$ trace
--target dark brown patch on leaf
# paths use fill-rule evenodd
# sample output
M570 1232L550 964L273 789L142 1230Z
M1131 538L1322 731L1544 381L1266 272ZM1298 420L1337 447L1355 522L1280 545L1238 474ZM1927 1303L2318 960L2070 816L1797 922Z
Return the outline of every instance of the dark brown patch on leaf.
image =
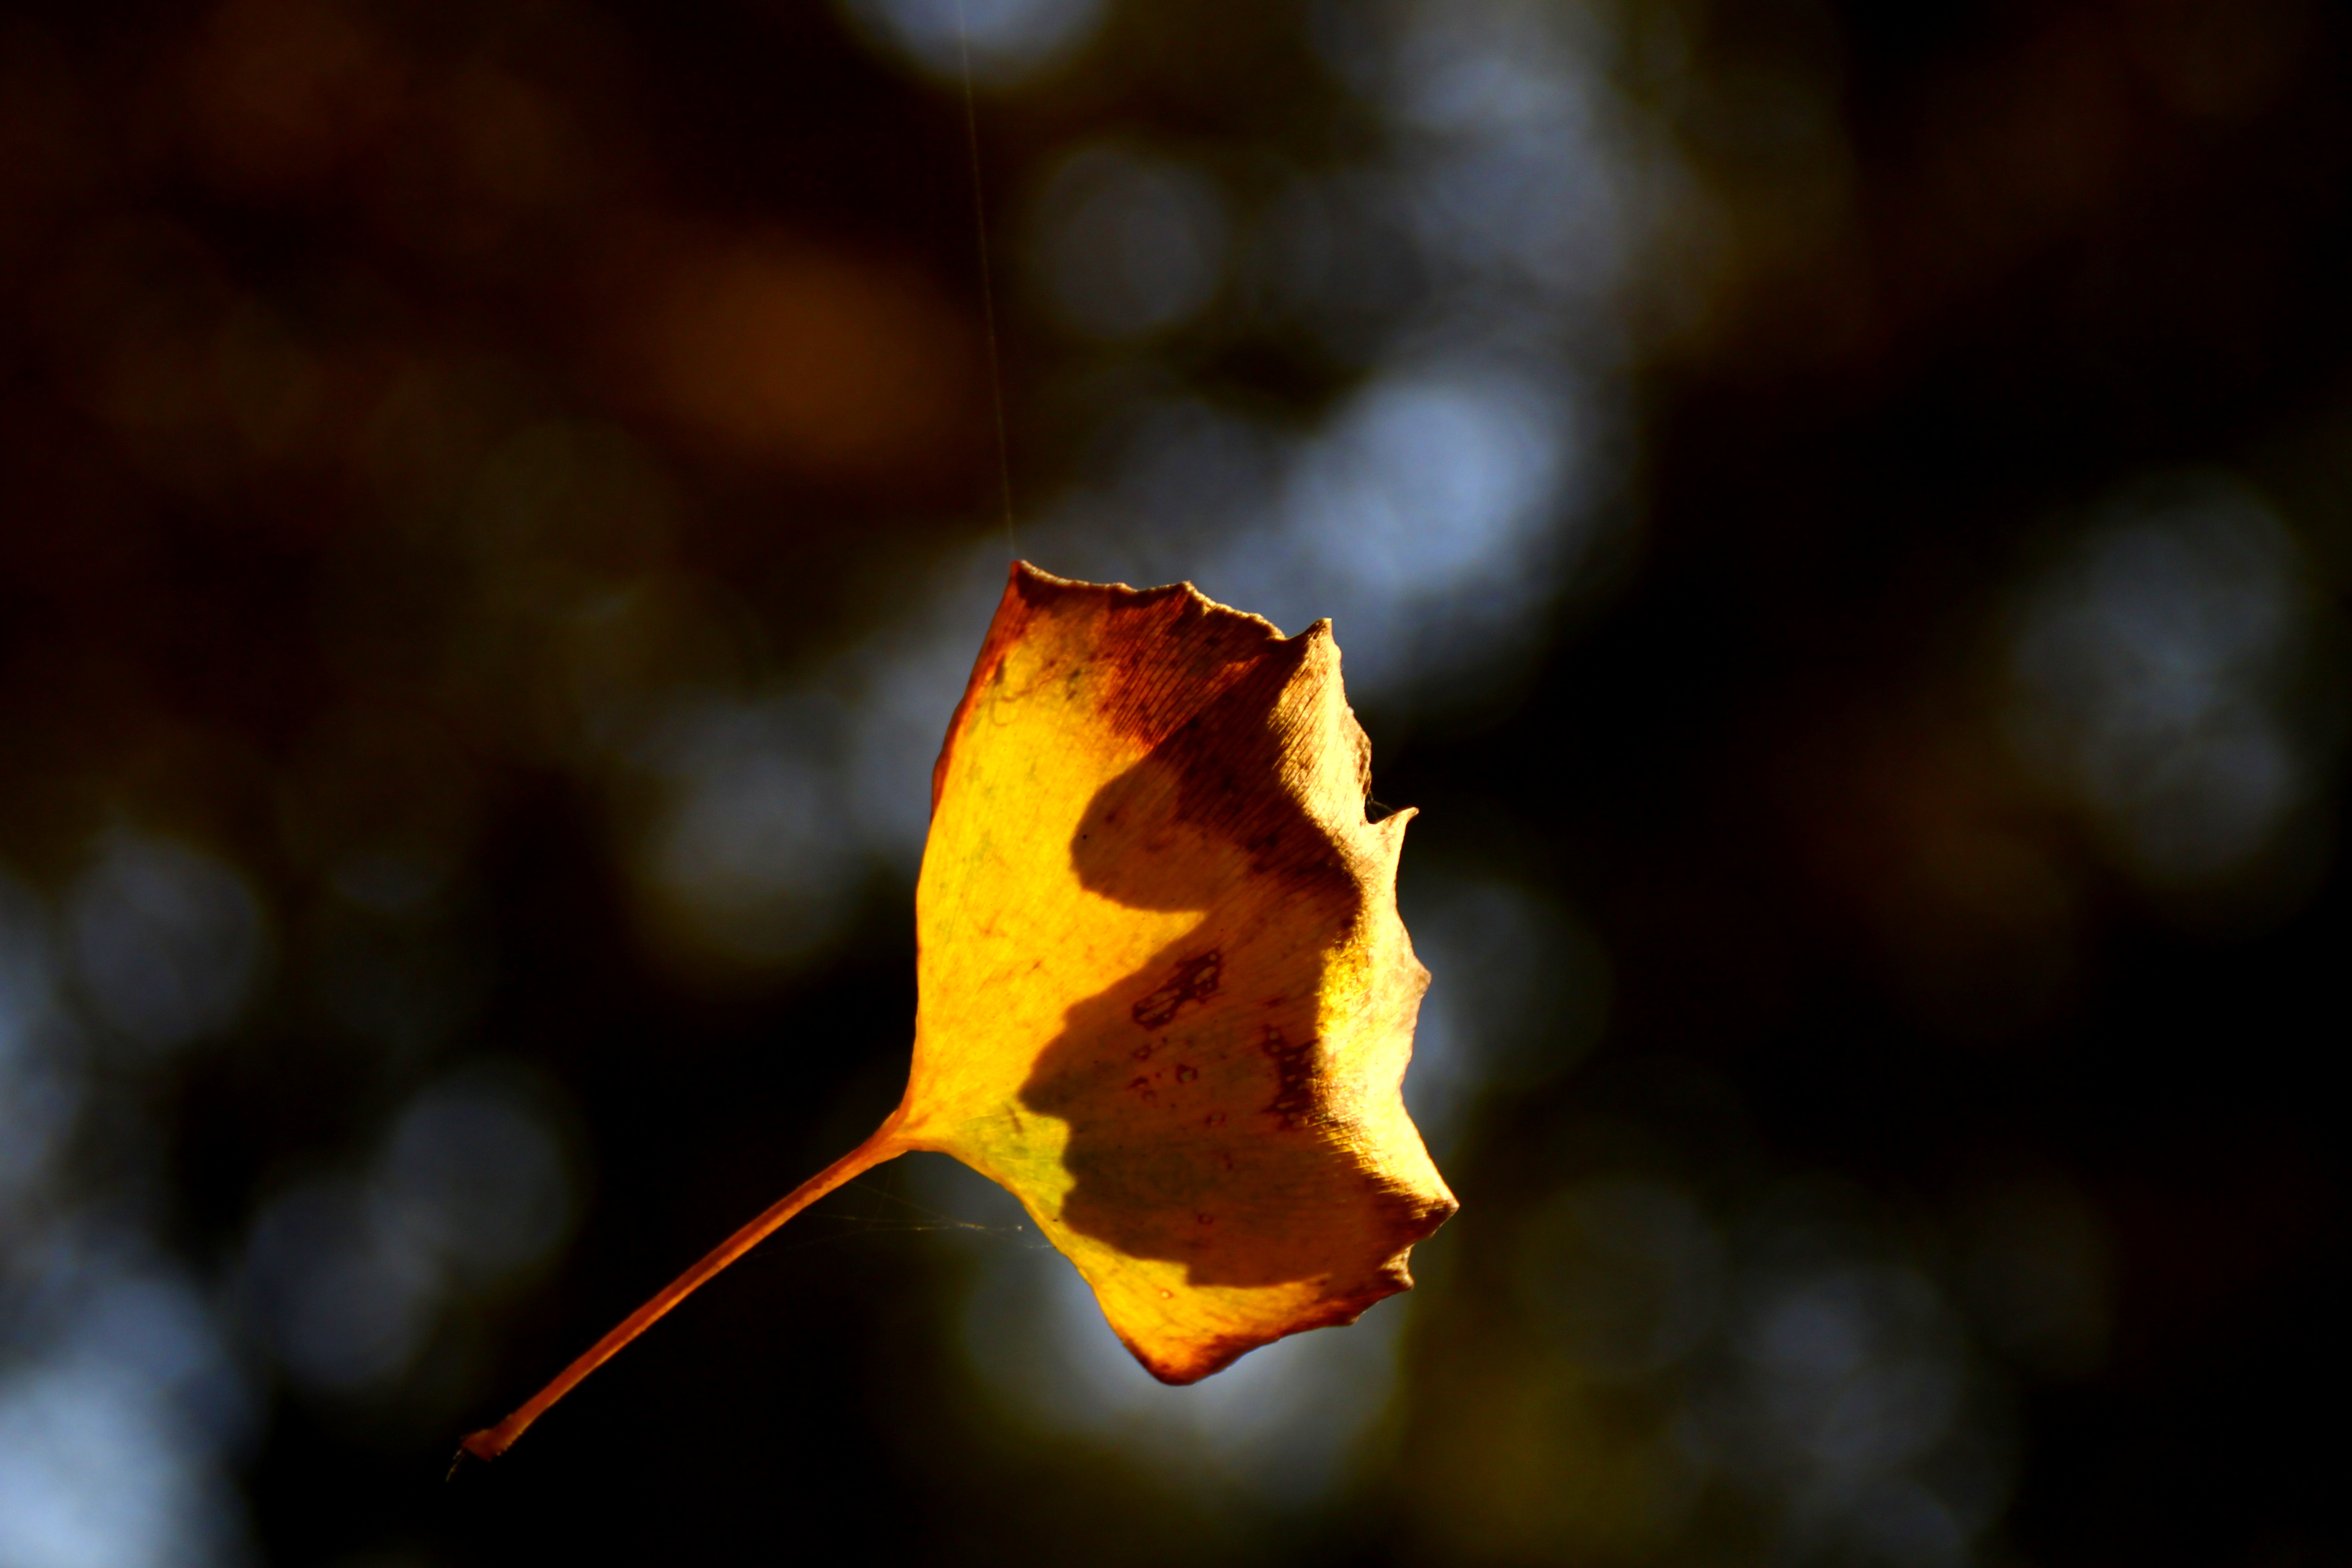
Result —
M1282 1030L1275 1025L1265 1025L1262 1051L1272 1060L1276 1073L1277 1088L1275 1097L1264 1109L1278 1117L1281 1128L1295 1128L1314 1109L1315 1099L1313 1071L1316 1039L1311 1037L1294 1044L1286 1043Z
M1171 1023L1186 1002L1197 1002L1217 993L1222 963L1222 953L1214 949L1182 963L1168 981L1135 1003L1130 1013L1136 1024L1149 1029L1158 1029ZM1141 1054L1149 1056L1148 1046Z

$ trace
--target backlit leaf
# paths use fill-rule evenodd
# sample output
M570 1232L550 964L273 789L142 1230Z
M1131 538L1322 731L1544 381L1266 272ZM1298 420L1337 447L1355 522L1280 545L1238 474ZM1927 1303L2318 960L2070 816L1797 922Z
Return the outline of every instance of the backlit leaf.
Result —
M1393 879L1409 811L1368 823L1369 745L1342 697L1339 651L1326 622L1291 638L1184 585L1140 591L1055 579L1017 564L934 770L932 819L918 894L919 999L910 1082L901 1104L866 1142L779 1203L625 1321L506 1423L466 1439L467 1451L491 1458L591 1369L809 1202L882 1161L914 1149L946 1152L1012 1191L1091 1284L1112 1326L1147 1368L1166 1382L1188 1383L1284 1334L1343 1322L1410 1283L1405 1255L1455 1208L1404 1110L1399 1090L1426 978L1394 909Z

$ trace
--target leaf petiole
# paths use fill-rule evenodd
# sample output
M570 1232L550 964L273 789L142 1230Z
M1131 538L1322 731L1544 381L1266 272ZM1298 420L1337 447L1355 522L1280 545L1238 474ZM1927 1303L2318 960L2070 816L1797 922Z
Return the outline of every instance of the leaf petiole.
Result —
M451 1473L466 1455L487 1462L506 1452L529 1426L597 1368L698 1289L810 1205L859 1175L908 1150L898 1134L904 1110L895 1110L869 1138L745 1225L602 1338L523 1405L497 1425L464 1437Z

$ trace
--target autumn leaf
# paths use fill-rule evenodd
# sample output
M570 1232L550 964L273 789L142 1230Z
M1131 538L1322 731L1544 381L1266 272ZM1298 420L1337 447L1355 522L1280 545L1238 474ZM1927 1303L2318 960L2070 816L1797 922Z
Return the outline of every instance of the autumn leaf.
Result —
M1399 1092L1426 978L1394 908L1393 883L1409 811L1368 823L1369 743L1346 704L1328 623L1286 638L1265 620L1214 604L1186 584L1140 591L1065 581L1016 563L934 772L932 818L918 890L919 1005L910 1080L902 1102L868 1141L776 1204L620 1325L505 1422L465 1439L464 1451L492 1458L585 1374L803 1207L866 1170L911 1149L945 1152L1009 1189L1090 1283L1114 1331L1155 1376L1187 1384L1285 1334L1344 1322L1411 1283L1405 1258L1456 1208L1406 1113Z

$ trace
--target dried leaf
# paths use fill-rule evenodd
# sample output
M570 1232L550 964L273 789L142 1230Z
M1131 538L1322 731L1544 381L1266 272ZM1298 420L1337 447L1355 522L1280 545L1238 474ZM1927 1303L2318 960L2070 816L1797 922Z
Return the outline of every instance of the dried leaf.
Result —
M911 1078L903 1102L866 1142L775 1205L624 1323L504 1424L466 1439L466 1451L491 1458L590 1370L799 1209L867 1168L911 1149L944 1151L1008 1188L1085 1275L1122 1341L1161 1380L1190 1383L1274 1338L1353 1320L1372 1302L1411 1285L1405 1255L1455 1209L1399 1095L1419 1000L1427 981L1395 911L1392 883L1409 811L1368 823L1369 744L1342 698L1339 652L1325 622L1293 638L1182 585L1143 591L1066 582L1017 564L933 773L933 816L919 889L919 1001Z

